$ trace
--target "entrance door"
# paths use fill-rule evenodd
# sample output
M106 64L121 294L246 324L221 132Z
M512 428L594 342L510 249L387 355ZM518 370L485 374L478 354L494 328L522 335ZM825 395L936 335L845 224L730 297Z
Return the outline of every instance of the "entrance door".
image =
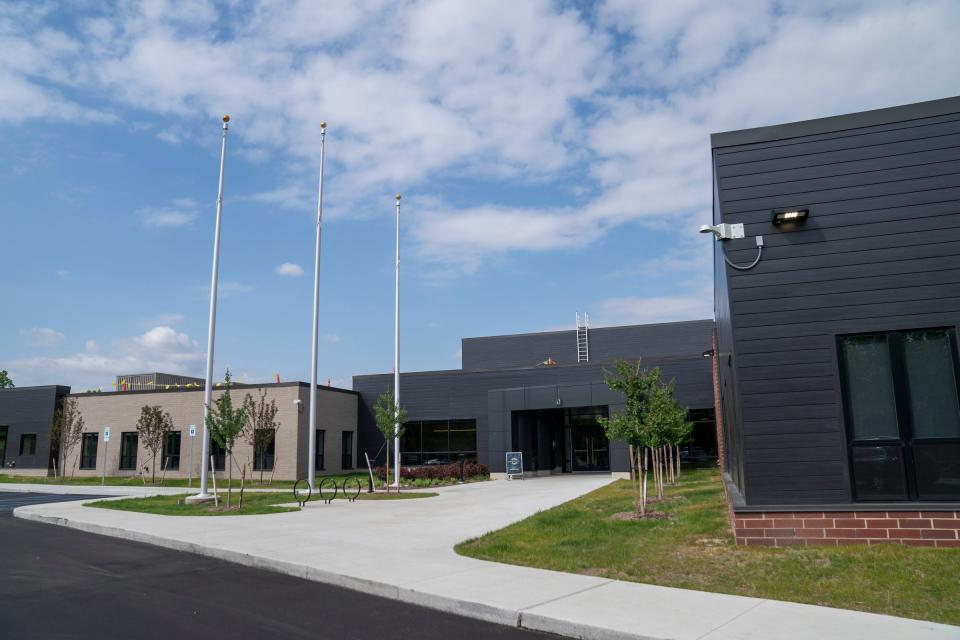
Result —
M571 431L573 447L573 471L596 471L609 469L609 458L608 441L601 426L597 424L572 427Z

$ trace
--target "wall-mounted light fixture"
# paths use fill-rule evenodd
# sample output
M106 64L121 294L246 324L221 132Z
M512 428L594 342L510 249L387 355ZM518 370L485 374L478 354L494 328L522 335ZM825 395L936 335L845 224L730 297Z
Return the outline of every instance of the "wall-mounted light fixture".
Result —
M804 222L809 216L809 210L798 208L788 208L784 209L777 209L773 211L773 216L772 223L777 226L788 224L799 224Z

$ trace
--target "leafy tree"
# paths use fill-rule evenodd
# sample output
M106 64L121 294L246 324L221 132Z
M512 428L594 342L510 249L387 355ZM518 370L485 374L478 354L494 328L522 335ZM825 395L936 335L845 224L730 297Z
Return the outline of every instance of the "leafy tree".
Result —
M232 485L233 449L237 438L242 434L248 422L247 409L243 404L238 408L234 408L230 394L231 378L230 370L228 368L225 373L224 391L208 410L206 421L207 428L212 438L219 446L223 448L229 458L228 471L228 500L227 507L230 508L232 496Z
M12 380L9 376L7 370L0 370L0 389L7 388L14 388L15 386Z
M387 445L386 462L386 482L387 492L389 492L390 480L390 469L389 464L391 440L395 437L401 438L405 430L406 410L395 402L393 392L388 391L380 395L374 407L374 416L377 427L383 436ZM399 466L400 460L394 462Z
M266 398L267 393L264 388L256 401L249 393L245 395L243 406L246 412L247 422L244 432L248 443L253 447L254 455L260 455L259 465L261 473L260 482L263 483L264 460L265 450L275 440L277 431L280 425L276 420L278 408L274 399L267 403Z
M65 465L72 451L82 438L85 422L79 409L76 398L66 398L55 412L51 433L51 446L56 452L59 463L60 474L65 475Z
M141 408L141 413L136 426L139 441L151 454L151 463L152 483L155 483L156 459L162 450L165 434L173 430L173 423L170 414L158 406L145 405Z
M641 516L646 515L648 470L648 461L652 462L655 487L659 498L663 498L663 478L672 460L669 448L688 437L692 426L687 420L687 410L677 404L673 396L673 382L662 383L660 369L642 370L640 360L636 364L620 361L615 363L615 371L607 373L606 381L609 388L620 392L625 398L624 410L606 418L598 419L610 440L625 440L630 447L631 466L636 468L636 481L634 488L636 507ZM634 474L631 470L631 481L634 482Z

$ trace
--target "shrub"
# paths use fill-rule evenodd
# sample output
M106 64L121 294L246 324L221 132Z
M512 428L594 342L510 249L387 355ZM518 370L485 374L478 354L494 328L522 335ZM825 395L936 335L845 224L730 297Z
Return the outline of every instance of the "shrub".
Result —
M458 479L460 475L460 462L447 464L409 467L402 467L401 476L404 480L419 480L434 479L438 480L449 479ZM489 477L489 469L487 465L467 461L464 465L464 476L468 478L476 476ZM383 465L374 469L374 474L381 478L385 476L386 470Z

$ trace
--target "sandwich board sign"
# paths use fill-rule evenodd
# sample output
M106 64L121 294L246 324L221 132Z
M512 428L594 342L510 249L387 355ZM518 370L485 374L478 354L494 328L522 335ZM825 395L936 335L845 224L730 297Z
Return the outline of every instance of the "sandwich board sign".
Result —
M518 477L522 480L523 478L523 456L522 452L506 452L506 475L508 480Z

